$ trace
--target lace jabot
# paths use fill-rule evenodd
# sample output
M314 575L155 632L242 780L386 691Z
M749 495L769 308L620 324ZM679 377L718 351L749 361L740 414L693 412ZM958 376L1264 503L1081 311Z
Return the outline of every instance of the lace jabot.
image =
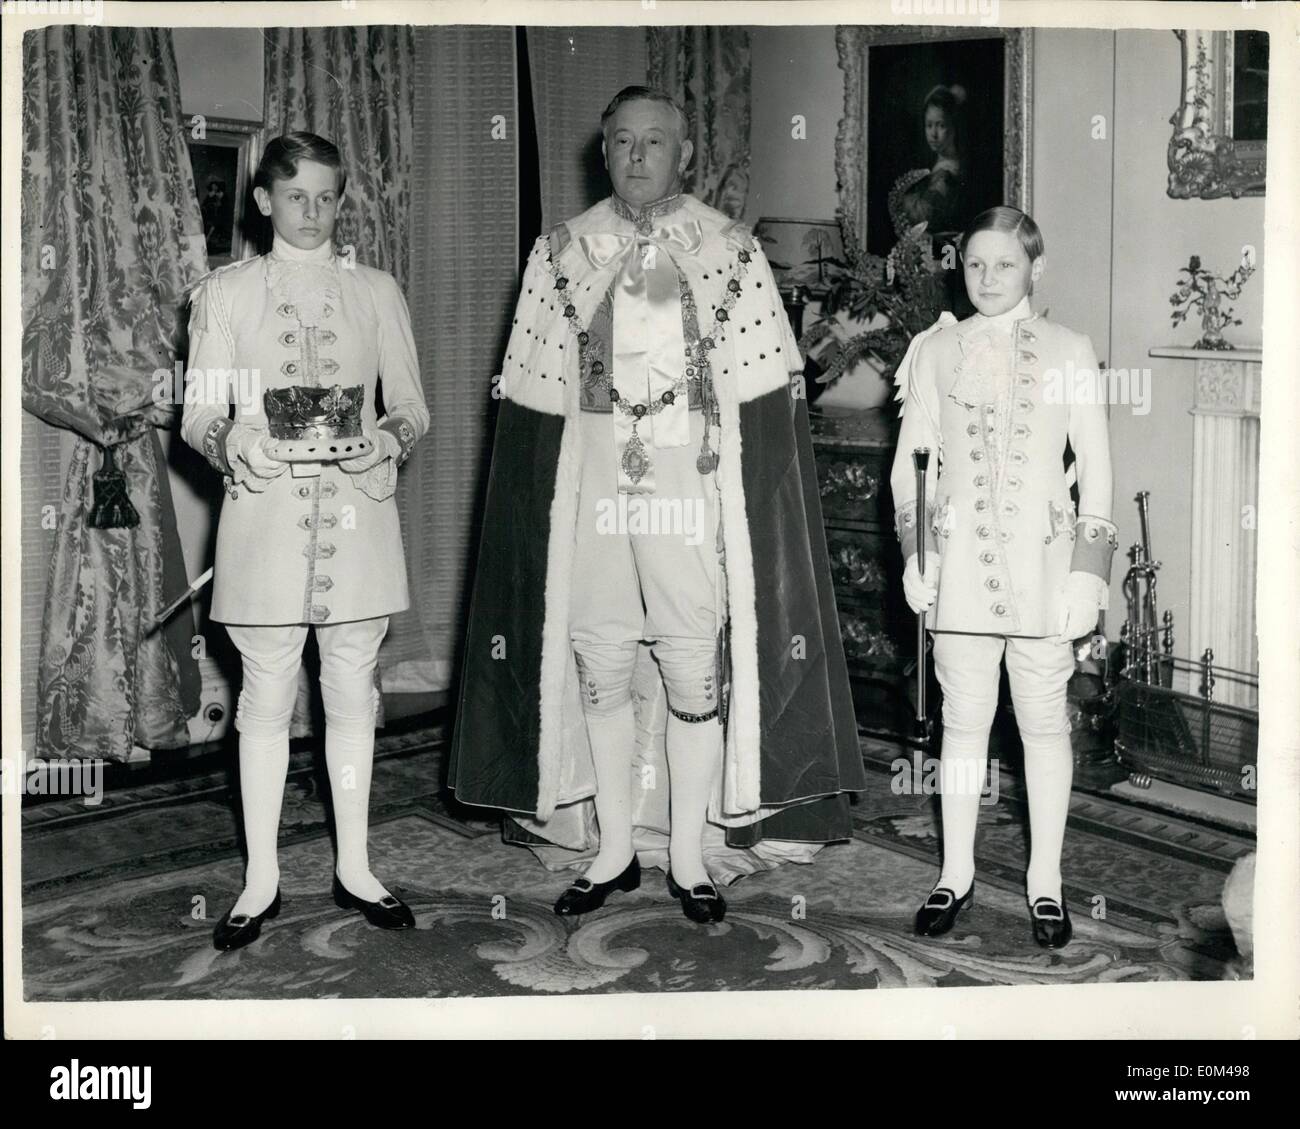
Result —
M1011 348L1011 336L1018 322L1031 320L1035 317L1027 296L1010 310L990 317L978 313L961 326L959 341L962 357L957 367L958 378L950 394L960 402L973 405L992 403L1006 396L1010 392L1013 362Z
M325 314L326 307L340 299L338 269L331 242L327 241L312 251L294 247L276 234L272 250L265 258L267 287L280 302L293 306L298 321L303 327L319 325Z

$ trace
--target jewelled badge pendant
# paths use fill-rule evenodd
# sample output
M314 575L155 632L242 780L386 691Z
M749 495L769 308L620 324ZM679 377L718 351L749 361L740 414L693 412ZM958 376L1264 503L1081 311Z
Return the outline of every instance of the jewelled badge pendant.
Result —
M634 425L630 439L624 449L621 460L622 469L629 479L635 485L639 485L650 469L650 459Z

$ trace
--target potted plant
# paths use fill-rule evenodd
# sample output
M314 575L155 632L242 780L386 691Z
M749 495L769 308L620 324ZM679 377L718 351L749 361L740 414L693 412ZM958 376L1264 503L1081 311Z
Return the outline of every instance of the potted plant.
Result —
M936 259L926 221L904 229L892 250L884 257L863 251L847 259L832 260L835 269L824 301L821 317L802 335L800 348L812 355L823 371L817 383L833 384L864 360L886 382L891 381L912 337L932 325L946 305L945 266ZM862 328L851 332L837 316L842 313Z

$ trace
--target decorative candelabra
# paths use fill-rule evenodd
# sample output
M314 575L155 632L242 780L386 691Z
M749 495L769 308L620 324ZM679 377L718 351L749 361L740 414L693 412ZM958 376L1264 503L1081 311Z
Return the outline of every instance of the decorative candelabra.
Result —
M1170 299L1172 323L1176 326L1186 319L1192 310L1198 311L1201 318L1202 337L1193 347L1200 349L1226 350L1234 347L1221 334L1226 325L1242 325L1242 319L1233 317L1233 308L1223 303L1225 299L1236 300L1255 269L1253 253L1248 248L1235 271L1225 278L1214 274L1203 268L1199 256L1191 256L1188 266L1181 268L1178 287Z

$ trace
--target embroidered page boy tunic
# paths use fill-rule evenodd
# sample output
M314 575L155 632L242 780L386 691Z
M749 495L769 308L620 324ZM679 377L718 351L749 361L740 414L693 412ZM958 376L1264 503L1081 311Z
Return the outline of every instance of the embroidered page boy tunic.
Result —
M1033 314L1026 297L1015 309L994 317L979 315L938 326L918 343L911 357L899 442L891 476L897 528L905 560L914 553L923 519L929 548L942 557L938 598L929 620L931 630L1042 637L1056 633L1063 589L1070 570L1089 571L1108 581L1115 541L1113 524L1090 515L1109 510L1109 498L1093 497L1086 469L1110 467L1105 407L1100 397L1078 396L1080 373L1095 377L1099 366L1089 338ZM912 450L923 446L938 454L927 475L926 519L918 517ZM1081 517L1076 517L1064 464L1067 437L1079 470ZM1109 489L1110 473L1097 477Z
M211 615L218 622L268 625L334 623L387 615L409 607L407 579L395 492L397 469L429 426L406 301L391 274L358 264L345 266L326 243L319 254L279 250L211 272L193 294L188 382L181 435L224 476L226 489L218 529ZM402 451L357 475L324 463L312 477L296 477L291 469L270 480L254 478L236 451L242 428L267 429L262 391L293 386L364 386L363 427L391 432ZM381 382L386 415L377 419L375 393Z

